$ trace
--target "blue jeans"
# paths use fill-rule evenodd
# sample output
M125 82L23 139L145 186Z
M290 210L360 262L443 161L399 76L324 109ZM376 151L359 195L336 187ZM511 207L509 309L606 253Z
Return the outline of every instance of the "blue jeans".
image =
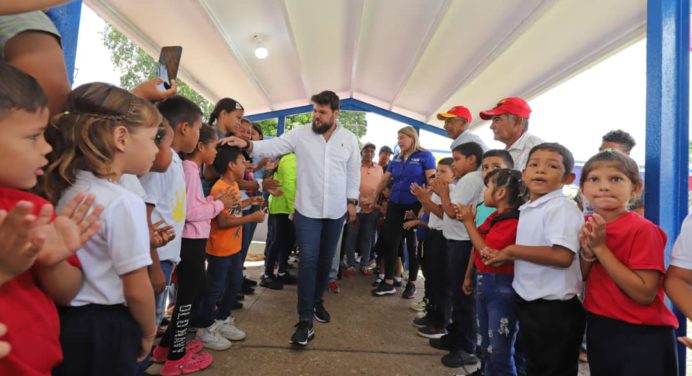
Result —
M345 225L341 230L337 242L331 263L331 265L328 278L328 282L336 281L338 278L339 269L341 265L342 259L342 255L341 251L344 238Z
M165 277L165 281L166 287L161 293L155 294L155 304L156 322L156 326L160 325L163 317L163 313L165 309L165 299L170 287L172 273L175 265L172 261L164 260L165 261L160 261L160 265L163 271Z
M475 296L476 302L478 333L478 342L476 346L480 346L484 368L484 375L490 376L501 375L517 375L514 358L514 347L518 331L518 322L516 310L517 296L512 287L513 274L477 273L476 277Z
M268 276L274 275L274 270L278 263L278 273L286 273L288 256L295 242L295 231L293 222L289 218L289 214L269 214L268 223L271 228L273 233L271 237L272 241L268 243L265 249L265 270L264 274Z
M331 264L343 226L344 216L337 219L319 218L309 218L296 211L294 218L297 242L300 250L300 255L298 279L298 299L297 310L301 321L312 321L315 301L321 300L327 285Z
M243 263L245 259L249 250L249 247L252 241L257 224L256 222L249 222L242 225L242 246L241 250ZM258 210L259 210L259 206L251 206L251 208L247 210L243 211L243 217L251 214Z
M353 225L349 224L346 233L346 249L348 266L364 268L369 266L370 262L370 255L373 245L373 238L375 230L375 223L379 215L379 211L375 211L368 213L357 213L358 222ZM356 244L361 257L360 265L356 262L355 258Z

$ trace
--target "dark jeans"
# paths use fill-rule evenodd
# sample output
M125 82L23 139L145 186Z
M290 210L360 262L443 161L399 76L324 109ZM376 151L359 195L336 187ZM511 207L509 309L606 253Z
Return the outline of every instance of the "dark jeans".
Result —
M348 266L364 268L369 266L370 262L370 255L373 245L373 239L376 228L375 223L379 215L379 211L373 211L369 213L357 213L357 223L347 225L346 238L345 243ZM357 248L361 258L359 265L356 261L355 254Z
M274 274L274 270L278 262L278 273L286 273L287 261L290 252L295 242L295 230L293 222L289 218L289 214L270 214L268 220L270 224L273 232L272 241L268 244L266 249L265 270L264 274L269 276Z
M240 290L242 282L242 254L239 252L229 256L221 256L207 255L207 293L201 302L202 316L202 326L207 327L212 324L216 320L224 320L231 314L231 307L235 300L237 294Z
M408 209L416 213L420 210L420 203L416 202L411 204L399 204L390 201L388 205L382 235L382 252L384 253L385 267L385 279L392 280L394 276L396 268L399 247L402 240L404 215Z
M429 316L434 327L442 328L447 326L445 319L445 302L447 302L445 279L447 259L446 246L446 240L443 235L442 231L431 229L424 245L424 261L426 277L425 284L426 295L429 300Z
M185 353L186 338L192 312L192 306L200 292L206 289L204 262L205 260L206 250L205 250L207 239L195 239L183 238L181 248L181 261L177 268L177 297L175 306L171 321L160 343L161 346L170 347L169 360L177 360L183 357Z
M533 301L528 301L518 298L517 311L520 325L519 340L526 357L526 370L528 375L533 376L571 375L576 376L578 372L578 355L585 324L585 315L579 299L575 297L566 301L540 299Z
M243 262L244 262L246 257L249 250L249 247L252 241L257 224L256 222L249 222L242 225L242 246L241 250ZM250 209L243 211L243 216L247 216L259 210L259 206L250 206Z
M514 350L518 329L518 321L516 312L517 296L512 287L513 274L476 273L475 299L478 322L478 331L480 343L482 358L484 366L483 371L485 376L504 375L516 375L517 371L514 359Z
M309 218L296 211L294 217L297 242L300 250L299 257L298 290L298 299L297 310L301 321L312 321L315 302L322 300L327 284L332 261L344 222L344 216L338 219L318 218Z
M406 258L408 264L409 276L409 281L416 281L418 273L420 269L420 263L417 254L417 240L414 228L409 230L404 230L399 247L398 253L402 261ZM403 254L406 250L406 256Z
M446 292L445 313L449 314L451 307L451 315L445 317L451 317L451 323L447 328L451 346L455 349L460 349L470 353L474 353L476 340L475 329L475 302L473 296L464 294L462 290L463 281L470 256L472 245L470 241L465 241L447 240L447 244L446 251L447 255L446 276Z
M649 375L672 376L678 375L677 362L676 340L673 328L660 326L637 325L593 314L587 312L587 336L589 364L591 375L596 376L640 376Z

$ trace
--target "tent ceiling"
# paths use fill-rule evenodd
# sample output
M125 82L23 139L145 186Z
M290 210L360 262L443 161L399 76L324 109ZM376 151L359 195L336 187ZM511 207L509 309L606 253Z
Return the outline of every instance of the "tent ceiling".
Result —
M475 116L481 110L492 106L502 97L519 95L530 98L644 36L646 19L646 0L390 0L98 0L85 0L86 4L154 57L164 45L183 45L183 53L180 76L211 101L227 96L239 99L250 115L308 104L310 95L325 89L333 90L343 98L351 97L426 122L436 123L435 114L457 104L467 105ZM254 57L254 34L261 34L270 55L263 61Z

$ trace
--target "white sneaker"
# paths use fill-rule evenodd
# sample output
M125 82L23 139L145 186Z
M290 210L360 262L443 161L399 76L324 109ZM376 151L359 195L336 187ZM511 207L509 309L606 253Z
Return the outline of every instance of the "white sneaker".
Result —
M219 326L219 334L229 340L235 341L239 341L244 340L247 336L245 332L236 327L234 323L234 317L230 316L224 320L216 320L214 324Z
M426 309L426 302L423 300L421 300L417 302L413 302L410 306L410 310L411 309L418 312L423 311Z
M219 321L217 321L208 328L202 328L198 329L196 336L205 347L210 349L219 351L224 350L231 348L232 344L229 340L220 335L218 331L220 327Z

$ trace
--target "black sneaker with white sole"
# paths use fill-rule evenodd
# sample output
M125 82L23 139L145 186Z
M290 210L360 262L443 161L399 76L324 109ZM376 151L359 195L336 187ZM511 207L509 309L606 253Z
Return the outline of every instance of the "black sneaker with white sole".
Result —
M465 350L453 350L449 353L441 358L441 362L447 367L452 368L456 368L464 366L469 366L478 364L481 361L474 354L470 354L464 351Z
M442 337L448 333L444 328L428 325L420 328L417 330L417 334L422 337L432 339L438 339Z
M294 345L302 346L306 346L310 340L314 338L315 334L312 323L311 321L300 321L295 325L296 329L294 333L291 338L290 343Z
M331 317L327 310L326 310L324 306L323 301L316 301L315 304L313 316L315 320L321 323L326 323L330 322Z
M392 295L396 293L396 288L392 285L388 284L383 281L384 282L380 283L378 287L372 290L372 294L376 296L379 296Z
M429 319L428 315L418 318L416 318L412 321L412 325L418 328L422 328L431 324L430 318Z

